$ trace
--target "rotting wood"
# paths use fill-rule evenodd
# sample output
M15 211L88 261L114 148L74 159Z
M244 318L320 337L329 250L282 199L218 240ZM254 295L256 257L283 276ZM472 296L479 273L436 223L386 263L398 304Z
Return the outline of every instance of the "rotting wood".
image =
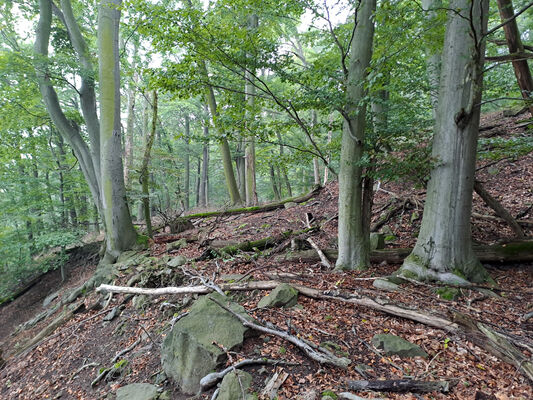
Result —
M482 245L474 246L474 251L479 260L484 263L507 263L528 262L533 261L533 241L528 240L491 245ZM386 262L392 264L400 264L411 253L412 249L408 248L395 248L389 249L375 250L371 252L370 257L371 262ZM320 260L314 250L305 250L284 255L280 255L275 258L276 261L286 261L297 260L307 262L315 262ZM322 250L329 260L333 261L337 259L337 249L324 249Z
M261 332L280 337L300 348L308 357L322 364L326 364L346 369L351 362L348 358L342 357L337 357L324 349L317 346L315 347L304 341L283 331L277 329L265 327L249 321L245 318L237 314L214 298L209 299L237 318L244 326Z
M398 379L396 380L356 380L347 382L347 386L352 390L360 391L365 390L396 392L404 392L427 393L435 391L447 393L450 389L450 383L447 381L425 381L409 379Z
M262 397L268 398L269 399L273 399L277 398L277 393L279 389L288 377L289 375L285 370L279 370L281 371L276 371L272 377L267 383L261 393Z
M283 200L258 206L231 209L192 214L179 217L178 220L186 220L206 218L211 217L224 215L233 215L249 213L254 213L270 211L284 207L285 204L291 202L298 203L302 203L309 200L320 192L322 188L321 186L317 186L310 192L300 196L288 198Z

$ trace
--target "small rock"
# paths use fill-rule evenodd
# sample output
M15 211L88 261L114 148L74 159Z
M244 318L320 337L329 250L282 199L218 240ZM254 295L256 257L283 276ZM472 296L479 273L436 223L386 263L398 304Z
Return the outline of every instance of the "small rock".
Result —
M120 388L116 391L117 396L116 400L155 400L158 395L156 386L146 383L135 383Z
M183 256L179 255L170 260L167 264L168 266L173 268L184 265L187 263L187 258Z
M373 233L370 233L370 249L371 251L380 249L384 249L385 245L385 235L382 233L371 232Z
M341 400L375 400L372 398L366 398L360 397L354 394L347 392L343 392L338 395L338 399Z
M378 279L374 280L373 285L374 287L382 290L391 291L399 291L401 290L400 286L395 283L392 282L387 279Z
M116 306L102 319L105 321L110 321L112 320L119 315L121 311L119 307L117 306Z
M283 306L288 308L294 306L297 302L298 295L298 291L288 284L284 283L279 285L269 294L265 296L259 301L258 306L260 308L279 307Z
M316 400L317 398L317 392L314 390L308 390L308 391L301 393L296 397L296 400Z
M417 345L410 342L400 337L394 335L388 334L376 334L372 339L372 344L378 349L383 350L385 355L397 355L403 358L419 356L424 357L428 356L426 352L422 348Z
M298 204L294 202L288 202L284 204L284 208L286 209L289 209L297 206Z
M137 295L133 297L132 304L135 308L135 309L140 310L146 308L146 307L148 304L149 303L148 298L146 295Z
M321 400L335 400L332 396L328 395L324 395L326 396L322 396Z
M177 250L182 248L186 246L186 239L183 238L176 241L169 243L167 243L166 248L167 251Z
M252 382L252 376L247 372L240 370L236 370L227 374L223 379L220 386L220 390L216 400L252 400L256 398L247 392L250 387ZM245 397L242 396L244 392Z

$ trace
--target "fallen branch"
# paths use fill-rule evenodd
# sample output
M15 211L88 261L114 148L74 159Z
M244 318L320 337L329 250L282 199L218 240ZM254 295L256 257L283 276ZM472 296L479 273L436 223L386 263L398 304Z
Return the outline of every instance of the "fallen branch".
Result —
M209 299L214 302L222 308L237 318L246 327L265 333L277 336L282 338L300 348L307 356L321 364L327 364L342 368L346 368L352 362L348 359L343 357L339 358L319 347L314 348L309 344L296 337L278 329L268 328L251 322L234 312L214 298Z
M322 251L318 246L311 238L307 238L307 242L313 247L319 256L321 261L321 264L329 270L333 269L332 268L331 264L328 259Z
M201 391L204 391L215 385L219 381L223 379L225 375L236 369L242 368L242 367L250 365L295 365L293 364L278 360L266 359L262 358L260 359L246 359L232 365L221 371L211 373L203 377L200 382Z
M447 381L426 381L407 379L399 379L395 380L362 380L348 381L347 386L352 390L360 391L365 390L382 391L395 392L409 392L426 393L435 391L447 393L450 389L450 383Z
M261 393L262 397L270 399L274 399L277 398L277 393L279 389L288 377L290 375L285 371L281 370L280 372L276 371L272 377L267 383Z
M129 352L135 348L141 341L142 340L140 336L136 341L126 348L120 351L115 355L111 361L111 363L115 363L121 357L125 354Z
M504 208L502 204L495 199L483 186L481 182L475 179L474 185L474 189L481 198L491 209L495 211L498 216L507 222L515 234L517 238L522 239L526 237L523 230L520 226L515 218Z

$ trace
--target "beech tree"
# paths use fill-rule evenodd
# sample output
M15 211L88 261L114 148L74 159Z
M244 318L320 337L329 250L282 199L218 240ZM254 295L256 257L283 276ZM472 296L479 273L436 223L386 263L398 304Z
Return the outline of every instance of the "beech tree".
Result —
M118 43L119 3L103 0L99 8L98 31L98 43L100 90L100 121L96 111L97 104L95 90L95 72L88 45L83 35L73 12L70 0L61 0L59 9L49 0L39 0L39 17L34 48L36 54L35 65L40 91L46 108L55 127L72 149L77 158L91 192L95 204L102 217L106 233L106 261L111 261L123 251L135 244L136 234L130 216L125 194L122 160L120 113L120 84ZM81 85L78 91L80 105L89 142L85 142L83 129L63 109L50 72L48 52L52 21L52 11L65 26L70 43L80 63L79 77Z
M357 9L356 24L354 35L354 39L351 44L351 52L346 83L346 104L342 114L344 118L339 176L339 214L338 233L339 251L335 269L351 269L366 268L369 263L369 230L364 218L363 205L363 169L361 163L364 148L366 120L365 85L365 79L372 55L372 49L374 30L374 23L372 18L376 8L376 0L361 0Z
M400 269L400 275L414 277L421 280L435 280L453 283L467 283L467 279L478 282L488 279L488 275L474 254L472 246L470 223L481 100L486 27L488 16L488 0L454 0L450 2L443 55L436 124L434 130L432 153L435 163L427 189L427 195L420 232L415 247Z

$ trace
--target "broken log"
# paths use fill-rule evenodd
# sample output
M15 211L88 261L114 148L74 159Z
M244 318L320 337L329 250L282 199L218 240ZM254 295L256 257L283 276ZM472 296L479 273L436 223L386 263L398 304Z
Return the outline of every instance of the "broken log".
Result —
M404 392L427 393L435 391L447 393L450 389L450 383L447 381L425 381L409 379L398 379L396 380L356 380L347 382L347 386L352 390L359 391L365 390L395 392Z
M302 203L309 200L318 194L322 188L321 186L315 186L313 190L305 195L288 198L284 200L257 206L231 209L199 213L192 214L179 217L179 219L186 220L204 218L224 215L234 215L248 213L253 213L271 211L283 207L287 203L291 202L298 203Z
M482 245L474 246L474 251L479 260L484 263L505 263L528 262L533 261L533 241L529 240L492 245ZM384 261L391 264L400 264L411 253L412 249L408 248L396 248L392 249L373 250L370 255L370 261L376 263ZM285 255L276 256L276 261L290 261L297 260L305 262L312 262L321 261L314 250L306 250ZM323 252L329 260L333 261L337 259L337 249L322 249Z

